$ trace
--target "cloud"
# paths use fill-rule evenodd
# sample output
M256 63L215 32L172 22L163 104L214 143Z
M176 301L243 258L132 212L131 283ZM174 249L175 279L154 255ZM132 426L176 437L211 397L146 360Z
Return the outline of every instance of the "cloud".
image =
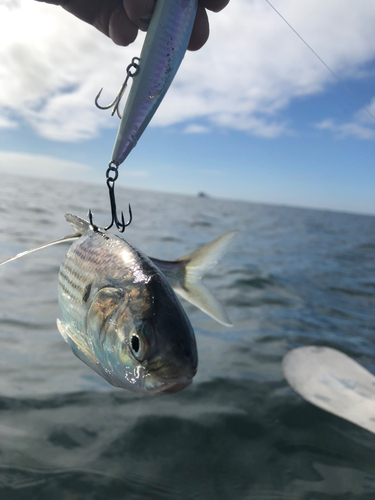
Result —
M264 0L232 0L224 11L210 16L211 30L210 40L202 50L187 54L175 81L152 122L151 126L165 126L189 122L185 131L214 126L245 131L263 137L274 137L293 132L293 123L285 119L283 113L294 99L323 92L325 88L333 83L332 76L308 49L282 21ZM28 0L2 1L0 6L0 116L8 116L0 122L1 127L15 127L17 123L28 124L42 137L62 141L80 141L98 136L103 128L118 127L118 120L95 108L93 101L99 89L104 87L101 99L111 101L116 94L124 78L126 66L134 55L139 55L143 37L127 48L116 46L103 35L58 7ZM373 32L375 13L372 0L359 0L354 6L352 0L315 0L301 4L300 0L277 0L276 7L340 78L358 78L365 75L365 65L375 58L375 39ZM368 127L363 124L357 126L356 134L366 133L358 129Z
M9 174L12 170L11 165L17 171L17 175L35 177L65 179L70 176L76 180L87 180L88 177L92 178L93 171L89 166L76 162L69 161L43 155L37 155L8 152L0 152L0 171L4 172Z
M374 97L367 106L364 107L356 113L355 118L359 121L363 123L367 123L373 125L374 125L375 121L375 97Z
M371 140L375 139L375 130L357 123L353 122L338 124L333 119L328 119L316 124L316 128L323 130L329 130L336 134L339 137L343 138L351 136L352 137L363 140Z
M191 124L184 128L184 133L189 134L202 134L207 133L211 130L207 127L202 125L196 124Z
M5 117L1 117L0 115L0 130L1 128L8 129L13 129L18 127L17 122L9 119Z
M94 98L103 85L103 99L112 100L122 82L129 58L134 53L128 49L119 48L92 27L80 21L59 7L28 0L20 0L18 8L0 4L0 52L2 63L0 70L0 115L4 114L3 108L12 119L27 123L41 136L49 139L65 141L75 141L95 137L103 127L114 127L118 125L116 119L110 120L107 113L99 112L94 104ZM139 51L140 42L132 46L132 50Z
M351 137L362 140L375 140L375 98L373 98L371 102L364 108L363 108L354 114L352 121L348 122L340 123L333 119L327 119L315 125L319 130L329 130L340 138Z

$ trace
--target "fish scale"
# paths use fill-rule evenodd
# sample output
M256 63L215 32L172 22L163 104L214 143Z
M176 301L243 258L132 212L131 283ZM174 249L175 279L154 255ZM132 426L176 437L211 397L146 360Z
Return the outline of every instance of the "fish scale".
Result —
M85 304L84 298L87 286L93 282L94 271L100 275L105 265L103 258L93 245L90 244L90 237L86 237L79 245L76 243L72 245L67 254L66 258L60 266L59 282L70 300L65 301L68 305L70 317L74 322L75 326L82 327L84 317L82 314L82 308Z
M109 238L101 233L91 233L72 245L60 268L59 280L62 290L60 303L64 304L63 310L67 310L70 319L76 327L83 328L86 315L87 303L91 301L88 296L84 301L87 285L92 285L90 296L105 285L104 284L113 286L126 285L127 280L131 282L138 277L130 275L130 270L137 267L133 256L130 251L130 245L122 239L114 237ZM142 276L142 269L138 270Z
M63 295L67 298L66 303L70 305L68 307L71 320L78 329L82 326L83 319L82 314L82 306L83 298L88 282L87 274L83 272L79 273L73 270L71 260L67 257L64 262L61 264L59 276L59 287L61 287L61 295Z

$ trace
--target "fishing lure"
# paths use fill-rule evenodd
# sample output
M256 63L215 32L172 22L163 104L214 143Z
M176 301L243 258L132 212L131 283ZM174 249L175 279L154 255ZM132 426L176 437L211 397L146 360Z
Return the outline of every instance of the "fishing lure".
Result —
M106 175L110 198L112 217L111 225L104 229L108 229L115 225L121 233L132 221L132 213L129 205L129 221L125 222L123 212L118 220L114 191L114 185L118 177L118 167L127 157L136 144L161 103L175 76L185 55L192 31L198 4L198 0L157 0L141 53L140 58L135 57L127 68L127 76L117 96L109 106L100 106L98 101L103 89L100 90L94 102L101 109L113 108L112 115L117 113L121 120L108 169ZM130 77L133 81L123 114L120 113L120 104ZM92 212L89 213L90 223L94 228Z

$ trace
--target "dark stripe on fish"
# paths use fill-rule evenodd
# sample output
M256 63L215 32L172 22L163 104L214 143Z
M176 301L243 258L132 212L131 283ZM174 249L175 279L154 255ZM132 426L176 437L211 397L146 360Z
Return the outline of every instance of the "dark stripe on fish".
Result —
M69 296L71 295L70 292L67 287L63 284L61 280L59 280L59 286L61 287L65 294L69 295Z
M83 302L87 302L88 299L90 295L92 285L91 283L87 285L84 296L83 297Z
M65 283L69 285L71 287L79 292L84 288L72 280L68 273L67 273L65 269L60 272L60 282L62 285L64 279L65 281Z

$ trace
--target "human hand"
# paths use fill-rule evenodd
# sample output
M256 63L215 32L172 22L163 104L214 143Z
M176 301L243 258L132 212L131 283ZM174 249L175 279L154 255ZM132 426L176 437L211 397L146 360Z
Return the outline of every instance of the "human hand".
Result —
M155 0L36 0L61 6L66 10L82 20L92 25L100 31L111 38L116 45L126 46L133 42L136 38L139 30L146 31L155 4ZM199 0L197 13L192 33L188 47L189 50L199 50L206 42L209 35L209 24L206 9L214 12L218 12L224 8L229 2L229 0Z

